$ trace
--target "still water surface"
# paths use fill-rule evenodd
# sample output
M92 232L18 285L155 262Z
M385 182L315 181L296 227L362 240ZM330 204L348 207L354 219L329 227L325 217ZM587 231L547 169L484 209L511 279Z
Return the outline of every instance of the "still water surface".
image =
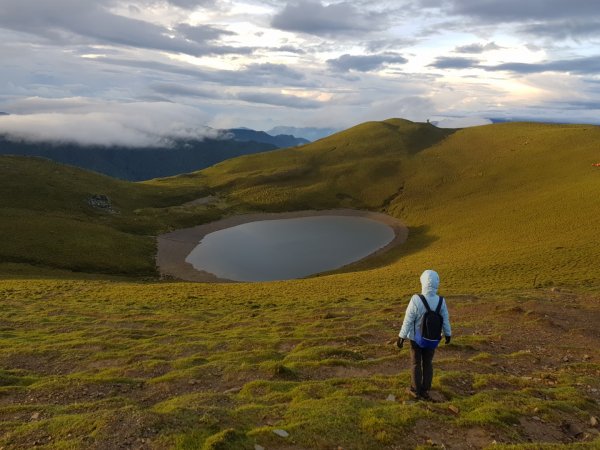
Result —
M309 217L251 222L217 231L204 236L200 243L186 258L186 262L192 264L195 269L209 272L221 278L239 281L265 281L298 278L338 268L361 259L383 247L394 239L394 233L391 227L377 221L361 217L339 216L316 216Z

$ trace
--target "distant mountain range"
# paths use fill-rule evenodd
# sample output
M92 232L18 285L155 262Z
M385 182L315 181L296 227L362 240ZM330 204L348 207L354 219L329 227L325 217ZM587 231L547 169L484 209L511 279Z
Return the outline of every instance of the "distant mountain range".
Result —
M298 137L304 138L312 142L323 138L331 135L341 130L332 128L323 128L305 127L303 128L287 126L277 126L266 132L272 135L292 135Z
M288 135L273 136L261 131L246 129L223 130L224 138L218 139L190 140L179 140L169 147L153 147L135 148L119 146L85 146L74 143L48 142L31 142L20 140L12 140L5 136L0 136L0 154L7 154L44 157L54 161L91 170L114 177L131 181L138 181L161 177L165 177L199 170L233 157L306 144L308 140Z
M232 135L234 140L242 142L254 142L270 144L274 145L278 148L294 147L295 146L307 144L311 142L311 140L297 137L295 135L282 133L267 133L263 131L257 131L246 128L235 128L227 130L228 133Z

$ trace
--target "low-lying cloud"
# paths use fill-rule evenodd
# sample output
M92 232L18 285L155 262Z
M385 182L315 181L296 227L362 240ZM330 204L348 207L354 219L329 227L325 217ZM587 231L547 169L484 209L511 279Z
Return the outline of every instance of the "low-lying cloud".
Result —
M169 103L160 103L138 102L121 104L113 103L93 106L93 110L88 106L62 111L26 114L13 114L0 117L0 134L12 140L22 140L30 142L61 142L85 145L140 147L150 147L169 146L177 139L191 139L218 138L222 137L222 132L204 126L207 120L206 116L196 108Z

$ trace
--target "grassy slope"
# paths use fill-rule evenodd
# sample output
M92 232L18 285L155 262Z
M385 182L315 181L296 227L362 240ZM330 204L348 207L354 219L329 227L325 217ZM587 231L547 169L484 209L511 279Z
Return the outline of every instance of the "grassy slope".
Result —
M411 229L408 245L383 260L395 263L371 275L378 280L411 280L422 267L433 266L443 272L449 285L461 290L530 287L536 284L565 283L575 285L597 283L599 274L595 269L598 255L595 224L600 218L600 170L590 165L599 158L600 127L514 123L463 129L419 152L410 151L386 123L369 123L303 148L276 152L277 157L258 155L222 163L201 173L211 188L227 190L231 201L238 202L240 208L274 210L330 207L338 205L381 209L405 221ZM414 132L415 127L432 142L439 138L433 126L398 123L402 134Z
M599 415L598 292L584 286L597 283L593 223L598 216L599 170L590 166L598 159L599 128L509 124L460 130L446 138L432 126L395 121L365 124L309 146L232 160L200 173L108 191L106 180L89 191L112 194L123 216L107 218L110 230L124 228L136 239L159 228L206 219L209 212L168 206L210 189L228 197L227 213L248 210L273 210L349 206L386 210L411 226L411 237L405 248L376 262L381 268L290 282L225 285L88 281L0 281L0 367L0 415L2 419L0 445L25 449L37 442L50 448L109 448L125 442L144 448L253 448L254 442L269 448L411 448L428 443L423 428L445 430L432 437L450 448L461 448L465 441L479 449L495 440L508 443L592 441L593 433L576 438L562 425L572 423L584 428L590 415ZM446 399L428 407L404 403L409 358L384 343L395 335L409 294L417 289L417 275L428 265L440 270L453 317L455 344L438 352L435 387ZM38 206L45 218L66 214L69 220L103 223L98 212L61 210L64 200L57 198L52 207ZM576 293L528 290L535 282L578 285ZM292 434L286 441L271 433L272 428L284 428ZM22 210L27 197L2 207ZM88 192L76 183L72 192ZM459 414L449 412L449 405L459 407ZM132 229L133 217L143 222ZM81 206L81 193L72 203ZM392 393L398 401L385 401Z
M185 209L168 207L201 196L202 188L172 188L124 182L94 173L36 158L1 156L0 164L0 235L4 237L0 246L0 262L4 272L48 272L48 268L88 272L135 275L154 275L155 235L161 230L195 224L219 216L202 208ZM112 214L90 207L86 201L93 194L107 194L118 213Z

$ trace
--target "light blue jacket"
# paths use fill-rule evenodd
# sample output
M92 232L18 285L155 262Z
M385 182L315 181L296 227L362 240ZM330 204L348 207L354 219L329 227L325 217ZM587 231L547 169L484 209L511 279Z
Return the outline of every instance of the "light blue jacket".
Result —
M426 309L422 301L418 295L413 295L407 308L402 327L398 336L404 339L414 340L415 336L415 331L419 325L422 317L425 313ZM439 297L436 292L439 286L439 276L434 270L425 270L420 278L422 286L422 293L425 297L431 309L435 310L439 301ZM448 311L445 298L440 312L443 318L443 336L451 336L451 329Z

